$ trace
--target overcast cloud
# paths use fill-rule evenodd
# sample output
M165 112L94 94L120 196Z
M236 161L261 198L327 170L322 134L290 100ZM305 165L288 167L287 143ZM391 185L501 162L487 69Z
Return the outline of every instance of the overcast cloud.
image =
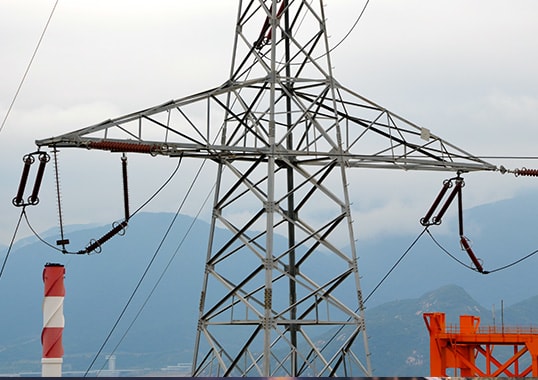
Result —
M496 156L537 156L535 147L538 140L538 45L538 2L531 0L500 1L494 0L372 0L356 29L332 55L335 77L346 86L475 155ZM176 99L221 84L228 76L237 4L230 0L179 1L165 0L110 0L104 1L60 0L44 40L0 139L2 180L0 184L0 242L9 243L20 211L11 205L21 175L23 155L35 149L34 140L74 130L111 118ZM420 231L418 220L430 205L449 173L433 173L361 170L350 173L354 217L359 238L377 237L381 234ZM120 167L119 156L101 152L73 150L59 154L65 223L109 223L122 217ZM42 0L2 0L0 4L0 117L5 114L54 3ZM513 196L520 192L537 189L538 180L494 173L474 173L466 176L464 202L467 207ZM143 202L171 173L177 162L172 159L130 155L129 164L133 207ZM362 9L363 1L327 0L326 12L332 44L340 41ZM58 225L51 165L43 186L40 205L28 210L31 221L41 230ZM174 211L200 163L191 161L182 174L147 210L152 211ZM492 163L509 167L538 167L538 162L491 159ZM194 215L201 204L202 196L197 195L183 212ZM207 192L207 186L200 186L196 194ZM212 165L204 169L211 173Z

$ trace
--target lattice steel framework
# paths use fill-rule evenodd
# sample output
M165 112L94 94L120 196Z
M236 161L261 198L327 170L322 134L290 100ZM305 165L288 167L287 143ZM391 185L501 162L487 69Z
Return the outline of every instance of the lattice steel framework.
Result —
M252 0L239 2L230 78L223 84L213 89L56 137L36 141L38 146L71 147L209 159L216 163L216 185L193 363L193 375L240 376L293 376L372 375L346 175L346 168L366 167L388 169L458 171L496 170L495 166L477 158L342 86L333 78L322 1L300 0ZM225 228L229 233L224 241L215 235L217 228ZM319 269L320 257L331 259L331 265ZM337 331L338 339L328 339Z

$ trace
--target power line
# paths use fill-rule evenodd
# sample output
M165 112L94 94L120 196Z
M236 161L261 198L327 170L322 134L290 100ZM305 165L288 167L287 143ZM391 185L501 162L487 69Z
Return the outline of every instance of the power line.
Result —
M509 268L516 265L537 254L538 253L538 249L537 249L524 256L510 263L492 270L486 271L482 274L488 274L501 271ZM446 254L461 265L475 272L479 272L477 269L466 264L453 255L437 241L428 229L428 234L429 234L433 242Z
M180 158L174 170L161 186L157 190L139 207L131 214L131 218L132 217L142 210L146 206L164 189L175 176L178 171L179 167L181 166L182 158ZM67 252L59 248L48 242L42 237L38 234L29 221L27 213L25 211L24 215L26 223L29 228L36 238L49 247L59 252L66 254L78 254L78 252Z
M5 125L11 111L18 96L32 64L46 32L54 13L57 6L59 0L56 0L48 19L43 30L29 62L26 69L20 82L13 98L0 127L0 133L1 133Z
M437 241L429 230L427 232L434 243L446 254L461 265L473 271L477 272L479 271L475 268L466 264L462 261L458 259L455 255L452 254ZM486 272L489 273L489 272L490 271Z
M18 231L22 218L25 213L25 208L23 207L18 221L12 238L8 249L0 270L0 278L1 278L5 268L11 251Z
M516 160L538 160L538 156L473 156L480 159L497 159Z
M190 233L195 224L198 220L200 214L204 208L210 196L214 192L215 184L210 190L204 201L192 221L177 247L157 280L133 319L120 339L109 355L113 355L117 350L137 320L144 309L168 270ZM107 362L104 362L100 370L103 370Z
M414 240L395 263L383 277L365 299L364 298L363 304L365 304L375 292L395 269L416 244L427 230L428 230L428 226L423 229L423 230ZM341 325L337 330L332 336L319 351L322 351L330 345L332 341L333 341L339 336L340 332L344 329L345 325ZM356 314L359 310L359 307L355 311ZM311 352L308 357L310 357Z
M206 160L204 160L201 165L185 196L177 209L175 214L171 221L147 266L124 307L98 351L83 376L86 377L109 340L119 324L132 301L137 293L145 278L152 266L156 258L176 221L184 205L204 167ZM134 318L138 317L138 315Z
M64 252L59 248L48 242L42 237L40 236L31 224L28 218L28 217L27 213L24 213L25 220L28 227L35 237L44 244L53 249L59 252Z
M359 15L349 30L339 42L330 49L327 53L328 54L329 54L337 48L346 40L356 27L365 12L367 7L369 3L369 0L367 0L364 5Z
M416 244L426 231L431 238L440 249L461 265L473 271L478 272L476 269L466 264L454 256L437 241L429 230L427 225L421 233L420 233L406 250L383 277L365 299L363 303L366 303L387 278L395 269ZM511 263L484 273L484 274L497 272L509 268L533 256L538 253L538 249ZM342 325L337 331L326 343L321 349L323 351L339 334L344 327ZM356 312L358 312L357 308Z
M132 213L131 216L135 215L140 211L156 197L169 183L175 176L181 164L183 157L184 156L181 156L176 167L172 173L166 181L156 190L152 196L148 198L148 200L144 202L141 206Z
M346 34L342 37L338 43L337 43L325 53L321 55L316 57L314 60L318 60L326 56L331 53L341 45L350 35L354 30L358 24L366 10L367 7L369 3L369 0L367 0L364 5L359 15L356 19L351 27ZM301 26L303 21L306 16L307 15L305 15L299 24L299 28ZM282 61L278 61L279 64L284 64L284 62Z
M488 272L491 273L503 270L513 266L533 256L538 253L538 249L533 251L527 255L511 263L501 267L492 270Z
M428 231L429 234L428 226L427 228L426 226L423 230L415 239L411 244L400 257L379 282L365 299L364 302L365 304L368 300L382 284L387 278L394 270L404 258L411 250L416 244L421 237L422 237L424 233Z

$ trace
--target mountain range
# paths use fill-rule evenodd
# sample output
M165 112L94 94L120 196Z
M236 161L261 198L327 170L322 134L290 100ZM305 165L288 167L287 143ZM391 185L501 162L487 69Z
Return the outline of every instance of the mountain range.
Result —
M62 255L34 238L23 239L14 245L0 283L0 297L3 306L0 315L0 373L14 373L22 371L40 371L40 349L42 288L41 273L45 262L60 262L66 266L66 285L64 346L64 370L86 370L101 347L150 261L152 265L134 298L92 368L102 368L106 356L114 350L119 368L138 367L159 368L191 361L208 229L207 223L182 215L178 217L161 249L157 249L166 230L175 216L167 213L139 213L131 222L125 236L114 238L104 246L100 255ZM457 227L452 219L442 222L455 226L442 234L430 229L438 244L425 232L414 245L415 236L388 236L382 240L358 242L362 289L367 298L366 321L375 376L427 376L429 371L429 341L421 313L432 311L446 312L449 323L457 323L459 314L480 315L484 324L498 323L502 302L504 323L526 325L533 324L538 307L538 293L533 286L535 256L502 270L495 270L516 262L538 246L533 233L533 218L538 202L529 194L465 211L466 232L472 235L474 252L484 260L483 266L494 273L483 275L467 268L468 259L458 246ZM110 226L78 226L67 229L72 247L84 247L90 239L101 237ZM52 242L57 238L52 231L43 233L43 239ZM454 261L443 249L456 256L461 262ZM331 263L320 263L321 270ZM128 326L138 312L136 322ZM190 228L188 238L182 238ZM419 225L417 235L423 230ZM0 257L5 258L5 248Z

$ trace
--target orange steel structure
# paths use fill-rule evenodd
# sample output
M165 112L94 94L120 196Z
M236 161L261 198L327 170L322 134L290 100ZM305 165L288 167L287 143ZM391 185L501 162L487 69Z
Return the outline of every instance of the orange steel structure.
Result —
M452 376L473 377L489 377L504 376L515 377L538 376L538 328L503 327L499 328L494 326L484 327L479 327L480 317L468 315L460 315L460 326L446 326L445 319L445 313L424 313L423 317L430 334L430 376L447 376L447 369L455 369ZM500 358L495 356L493 351L496 346L512 346L512 351L504 349ZM477 363L481 364L485 369L480 369Z

